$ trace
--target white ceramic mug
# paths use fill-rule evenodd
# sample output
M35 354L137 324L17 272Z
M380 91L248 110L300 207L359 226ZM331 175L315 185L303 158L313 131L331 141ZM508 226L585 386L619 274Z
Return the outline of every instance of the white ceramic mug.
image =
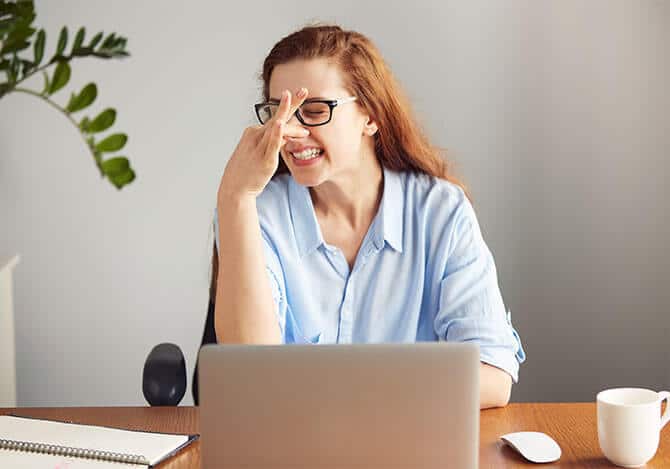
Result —
M670 392L666 391L658 392L646 389L636 388L616 388L603 391L597 394L597 427L600 447L606 457L614 464L625 467L641 467L653 458L658 448L661 428L670 421ZM664 412L661 416L661 404L663 400L669 401Z

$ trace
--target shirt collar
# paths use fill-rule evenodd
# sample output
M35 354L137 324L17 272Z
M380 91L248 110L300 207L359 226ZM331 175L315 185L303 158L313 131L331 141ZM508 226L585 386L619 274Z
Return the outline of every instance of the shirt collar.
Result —
M297 183L292 176L288 176L289 184L288 191L290 210L294 233L300 257L302 257L316 249L324 242L322 234L314 210L310 194L308 188Z
M373 241L377 249L382 249L385 240L395 251L402 252L403 236L404 204L403 188L400 174L383 167L384 185L382 198L377 216L379 223L372 222L373 230ZM315 214L311 197L308 188L297 183L293 177L289 177L289 184L288 193L292 223L298 250L301 257L305 256L325 243Z
M395 250L399 252L403 252L403 226L405 201L404 200L403 186L401 176L398 172L383 168L384 174L384 191L380 205L381 227L380 233L376 234L375 239L376 248L381 249L384 239Z

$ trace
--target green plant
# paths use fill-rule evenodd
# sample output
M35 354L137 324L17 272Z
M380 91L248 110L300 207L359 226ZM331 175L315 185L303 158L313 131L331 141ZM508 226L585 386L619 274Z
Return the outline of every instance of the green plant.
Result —
M74 115L91 105L97 97L97 87L95 83L86 84L79 93L72 93L68 102L64 107L53 100L52 96L68 84L71 74L70 62L77 58L92 57L107 59L127 57L126 38L110 33L105 37L100 31L85 45L85 28L81 27L75 35L70 51L66 52L68 44L68 28L63 26L59 34L55 52L48 62L42 65L46 43L46 33L44 29L36 30L32 25L36 15L33 0L20 0L16 2L0 0L0 72L5 72L5 81L0 80L0 99L12 92L24 93L39 98L64 114L80 133L91 153L102 177L106 177L118 190L136 179L127 157L121 156L103 159L103 154L116 152L123 148L128 140L125 133L115 133L96 141L98 135L112 126L116 118L116 110L108 107L93 118L86 116L76 121ZM41 92L21 86L23 82L39 72L44 76L44 86ZM32 58L21 57L32 44ZM54 66L53 74L49 76L47 68Z

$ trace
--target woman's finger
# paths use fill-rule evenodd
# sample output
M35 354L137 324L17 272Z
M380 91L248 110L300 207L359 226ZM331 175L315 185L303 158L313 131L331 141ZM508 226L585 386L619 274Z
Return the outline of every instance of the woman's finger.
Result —
M289 120L303 103L307 97L308 93L307 89L303 87L299 90L294 99L292 99L290 108L287 119L284 121L286 122Z
M265 150L265 156L270 157L278 155L280 149L283 144L283 139L282 135L283 131L283 128L286 124L279 120L273 122L270 130L267 134L267 138Z
M307 97L309 91L305 88L301 88L295 96L295 98L293 98L289 90L285 90L282 96L282 100L284 100L286 95L286 102L280 102L280 106L277 113L277 119L287 123L296 111L303 103Z
M264 131L262 135L257 144L260 149L265 153L270 138L274 130L274 126L273 124L277 121L268 121L264 126Z
M274 121L280 121L285 122L288 118L291 105L291 101L292 97L289 90L284 90L281 95L279 107L275 116L274 117Z
M282 146L286 143L284 139L287 137L292 138L304 138L310 134L309 130L293 124L282 123L280 139L281 139L280 146ZM258 141L258 147L266 151L269 142L273 137L273 133L276 129L276 123L281 121L275 121L267 126L261 137Z

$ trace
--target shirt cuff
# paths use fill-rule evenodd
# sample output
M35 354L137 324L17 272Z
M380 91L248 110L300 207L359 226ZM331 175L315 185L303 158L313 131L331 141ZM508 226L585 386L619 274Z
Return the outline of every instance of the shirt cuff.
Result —
M514 355L506 349L497 350L493 347L480 347L480 361L487 364L501 369L510 375L514 383L518 383L518 379L519 363Z

